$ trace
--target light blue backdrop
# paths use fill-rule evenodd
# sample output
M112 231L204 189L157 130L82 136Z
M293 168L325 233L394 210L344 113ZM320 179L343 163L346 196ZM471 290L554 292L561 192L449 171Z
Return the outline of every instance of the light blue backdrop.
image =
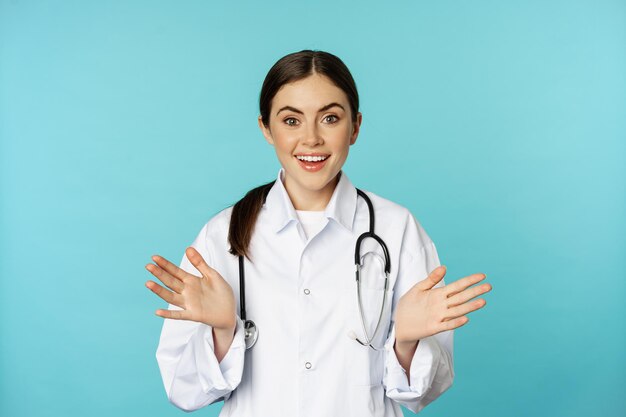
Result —
M353 72L362 98L363 126L345 169L355 184L409 207L437 244L448 282L474 272L485 272L493 286L486 308L470 316L470 323L457 331L455 342L455 381L453 387L421 413L425 416L622 416L625 408L625 355L626 7L623 1L574 1L306 2L2 1L0 7L0 355L0 416L171 416L184 414L167 402L154 355L162 321L152 313L163 304L143 286L149 275L144 266L155 252L179 262L185 248L212 214L238 200L249 188L275 177L279 164L256 126L258 92L267 70L282 55L306 48L327 50L341 57ZM215 417L222 405L212 405L196 414Z

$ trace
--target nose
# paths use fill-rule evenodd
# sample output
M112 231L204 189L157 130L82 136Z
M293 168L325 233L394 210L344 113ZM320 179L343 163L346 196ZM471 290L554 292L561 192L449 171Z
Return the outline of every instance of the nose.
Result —
M318 146L324 143L324 141L320 134L319 129L316 123L312 123L307 126L305 133L302 143L310 147Z

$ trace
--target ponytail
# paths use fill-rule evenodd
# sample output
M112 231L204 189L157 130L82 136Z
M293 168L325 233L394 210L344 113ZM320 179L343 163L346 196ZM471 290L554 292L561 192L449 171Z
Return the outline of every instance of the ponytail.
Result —
M234 255L239 256L244 256L249 259L249 246L256 222L260 211L271 188L276 181L273 181L250 190L245 196L234 205L230 221L228 239L230 246L229 252Z

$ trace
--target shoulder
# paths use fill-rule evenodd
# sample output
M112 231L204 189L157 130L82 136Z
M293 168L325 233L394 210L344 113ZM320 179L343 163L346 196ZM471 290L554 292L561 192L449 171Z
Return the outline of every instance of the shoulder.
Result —
M386 213L384 214L399 215L405 217L411 215L410 211L405 207L401 205L370 191L361 189L370 199L376 211L380 211Z
M370 191L362 190L370 199L374 208L376 219L376 231L382 233L387 229L394 231L394 234L400 233L404 237L409 236L416 240L418 245L424 246L433 242L420 222L407 207L390 200Z
M198 237L202 237L206 239L215 238L219 238L223 236L227 236L231 217L233 208L233 206L230 206L224 209L223 209L216 214L207 221L202 228L200 232Z

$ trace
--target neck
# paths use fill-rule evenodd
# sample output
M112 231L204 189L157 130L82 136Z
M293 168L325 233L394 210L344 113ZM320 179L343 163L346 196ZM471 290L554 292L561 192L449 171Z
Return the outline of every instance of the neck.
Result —
M308 190L295 186L286 178L283 182L287 192L295 209L305 211L321 211L326 208L338 183L340 174L339 174L321 190Z

